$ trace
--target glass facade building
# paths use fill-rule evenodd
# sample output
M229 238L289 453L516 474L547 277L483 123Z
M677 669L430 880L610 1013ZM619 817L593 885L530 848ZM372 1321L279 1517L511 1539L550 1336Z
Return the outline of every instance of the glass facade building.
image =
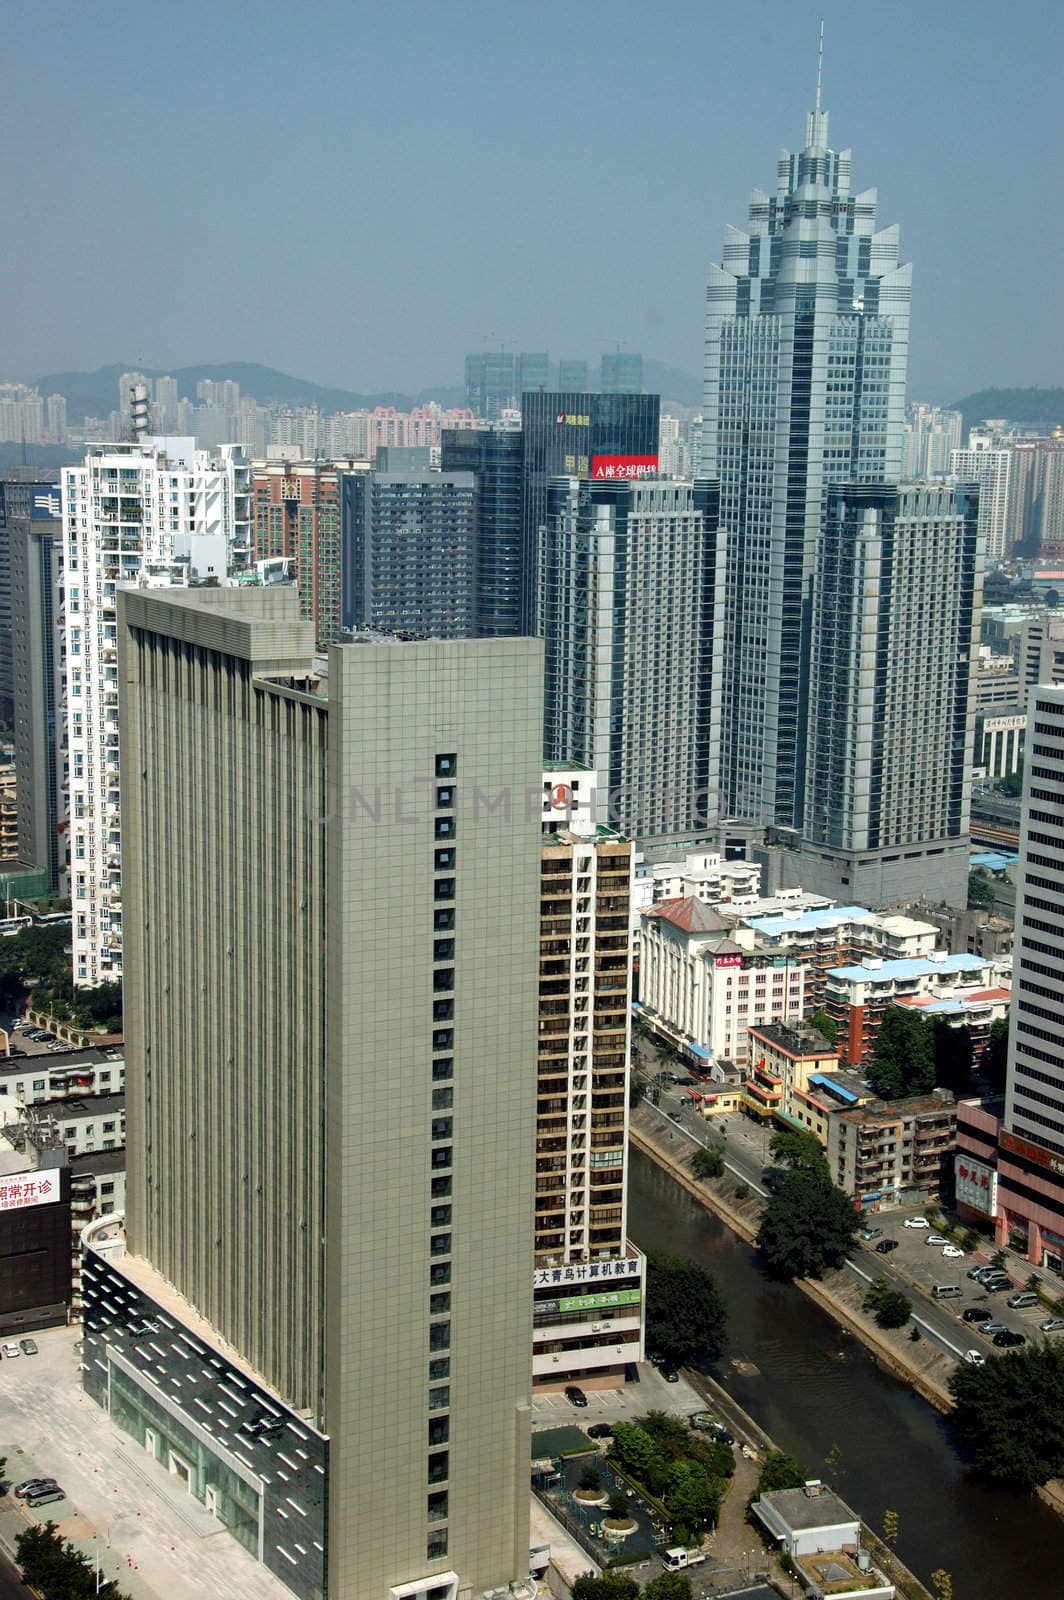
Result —
M522 491L523 445L521 429L495 426L473 429L443 429L441 436L441 466L444 473L474 473L476 508L474 635L478 637L512 637L520 634L522 617Z
M597 457L602 472L623 462L652 461L656 471L660 428L660 401L659 396L558 391L523 394L521 402L523 442L522 567L523 609L522 632L533 633L538 534L546 519L550 478L560 476L593 479Z
M610 354L604 354L601 359L600 383L603 393L612 394L630 393L639 395L643 389L643 359L641 354L632 352L618 352Z
M721 814L801 827L805 790L805 733L808 716L808 647L815 562L826 488L833 483L898 481L901 466L911 269L898 263L898 230L876 228L876 191L850 192L851 153L828 148L828 117L818 107L807 119L805 146L799 153L781 152L775 193L753 192L747 231L728 227L721 262L711 266L707 294L702 473L720 483L720 523L729 550L722 649L724 657Z

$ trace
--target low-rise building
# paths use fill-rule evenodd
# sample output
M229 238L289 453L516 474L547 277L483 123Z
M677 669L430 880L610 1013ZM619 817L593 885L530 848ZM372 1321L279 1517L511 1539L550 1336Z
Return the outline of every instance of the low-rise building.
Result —
M903 996L896 1003L908 1010L913 1010L929 1020L942 1022L955 1029L967 1029L970 1035L976 1060L980 1056L988 1040L992 1023L1008 1017L1011 998L1011 988L998 984L988 988L962 992L949 997Z
M688 853L683 860L653 863L651 870L654 886L654 903L690 897L714 905L759 896L761 887L761 868L755 862L744 860L728 860L717 851L700 850Z
M832 1073L838 1066L838 1051L817 1031L809 1027L769 1023L750 1027L748 1031L750 1051L748 1079L744 1087L744 1109L761 1118L774 1117L782 1123L799 1123L795 1110L795 1096L807 1088L811 1074Z
M749 1059L748 1027L762 1023L798 1021L804 1012L804 969L759 948L753 930L730 921L695 897L661 903L643 914L640 955L640 1000L655 1031L676 1043L687 1058L712 1075L721 1077L716 1065L726 1059L743 1068Z
M847 1066L860 1066L870 1061L884 1012L888 1006L902 1000L923 997L934 999L954 998L975 990L986 990L995 986L993 963L977 956L932 951L928 956L896 960L866 957L859 963L827 970L825 989L825 1009L836 1025L840 1061Z
M849 905L822 905L806 909L790 908L768 916L744 909L740 913L742 921L756 932L760 945L803 965L806 971L805 996L807 1013L824 1005L827 973L833 968L849 965L867 956L891 960L928 956L935 948L937 933L934 925L905 916L875 913L865 906Z
M956 1136L956 1103L950 1091L936 1088L931 1094L892 1101L873 1100L852 1109L835 1111L828 1120L828 1164L832 1179L864 1209L937 1200L948 1188L952 1178Z
M790 1119L801 1130L814 1133L826 1150L832 1115L841 1111L853 1110L868 1103L874 1097L866 1082L853 1073L841 1070L830 1072L815 1072L810 1074L805 1089L795 1089L792 1096L792 1115Z
M0 1099L18 1100L26 1107L47 1101L63 1101L89 1096L119 1094L125 1087L125 1066L123 1050L99 1049L78 1050L0 1058Z
M804 1487L761 1494L751 1508L767 1534L799 1570L807 1594L819 1596L831 1595L833 1600L891 1600L896 1588L875 1566L867 1549L862 1544L861 1519L844 1501L816 1479L808 1481Z

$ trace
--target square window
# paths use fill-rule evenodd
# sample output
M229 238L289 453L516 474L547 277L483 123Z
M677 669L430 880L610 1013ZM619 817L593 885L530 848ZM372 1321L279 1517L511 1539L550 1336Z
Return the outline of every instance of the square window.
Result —
M448 817L436 817L434 825L434 835L437 840L453 839L456 834L456 822L454 818Z
M441 931L455 929L455 911L453 907L440 907L434 911L434 930Z
M452 847L444 847L435 849L434 856L434 869L448 871L453 870L456 863L456 850Z
M434 1081L445 1081L453 1078L453 1058L440 1058L433 1061L432 1068L432 1077Z
M454 978L455 974L453 968L439 968L433 972L433 986L436 991L446 991L454 988Z
M433 1199L437 1199L450 1197L452 1193L452 1178L448 1175L433 1177L431 1181L431 1195Z
M433 1118L431 1130L432 1140L449 1139L453 1136L453 1118L449 1117Z
M450 1050L453 1046L453 1029L433 1029L432 1046L434 1050Z
M426 1547L427 1559L431 1560L446 1557L448 1548L447 1531L443 1529L429 1534Z
M450 1310L451 1295L449 1291L443 1291L430 1295L430 1315L447 1314Z
M450 1204L434 1205L431 1209L431 1227L445 1227L450 1225L452 1220L452 1208Z
M430 1265L430 1285L435 1286L445 1285L451 1283L451 1266L449 1262L437 1262Z
M450 877L436 880L434 886L434 897L437 901L446 900L453 900L455 893L455 879Z
M431 1235L430 1246L430 1252L433 1257L449 1255L451 1250L452 1237L449 1232L445 1232Z
M428 1442L430 1446L435 1446L445 1444L449 1441L449 1420L446 1416L430 1419L428 1429Z
M457 754L452 752L447 754L437 754L435 758L435 774L437 778L454 778L457 774Z
M438 786L436 790L436 809L446 809L453 808L455 804L455 796L456 792L453 786Z
M437 1380L448 1378L450 1374L450 1357L436 1357L429 1362L429 1376L431 1380Z
M454 959L455 943L454 938L438 938L434 940L433 959L437 961L447 961Z
M432 1110L439 1110L450 1109L453 1105L453 1089L449 1087L432 1090Z
M433 1021L439 1021L453 1020L454 1015L454 998L448 998L434 1001L433 1006Z
M450 1321L444 1321L430 1324L430 1351L444 1351L450 1349Z

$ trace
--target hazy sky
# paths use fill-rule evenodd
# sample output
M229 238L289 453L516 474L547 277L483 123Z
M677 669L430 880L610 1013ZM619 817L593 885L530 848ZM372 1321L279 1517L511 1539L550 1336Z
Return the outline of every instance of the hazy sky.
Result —
M230 360L262 361L303 377L360 390L462 382L462 356L488 339L511 348L595 356L618 340L692 373L701 369L704 263L718 256L725 223L743 224L750 188L773 186L778 147L799 145L814 89L818 8L784 0L677 0L658 6L626 0L409 0L402 6L363 3L79 3L34 0L7 8L2 124L6 228L0 279L5 332L0 378L129 360L161 367ZM1026 0L1011 11L996 0L840 5L828 12L823 86L834 148L853 147L855 187L879 186L881 224L900 223L903 258L915 264L909 395L946 401L989 383L1062 383L1060 155L1064 10L1061 0Z

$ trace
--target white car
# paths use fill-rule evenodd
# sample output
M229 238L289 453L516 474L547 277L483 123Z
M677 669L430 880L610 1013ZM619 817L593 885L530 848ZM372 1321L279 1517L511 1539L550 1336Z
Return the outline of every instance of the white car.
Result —
M969 1349L965 1354L964 1358L967 1363L976 1366L983 1366L986 1364L985 1357L982 1353L973 1349Z
M952 1244L947 1244L942 1251L943 1257L951 1259L963 1259L964 1255L964 1251L958 1247Z
M920 1216L904 1219L904 1227L908 1229L925 1229L930 1226L928 1220L924 1217Z
M5 1358L9 1359L19 1357L22 1353L17 1342L5 1342L0 1348L0 1353Z

